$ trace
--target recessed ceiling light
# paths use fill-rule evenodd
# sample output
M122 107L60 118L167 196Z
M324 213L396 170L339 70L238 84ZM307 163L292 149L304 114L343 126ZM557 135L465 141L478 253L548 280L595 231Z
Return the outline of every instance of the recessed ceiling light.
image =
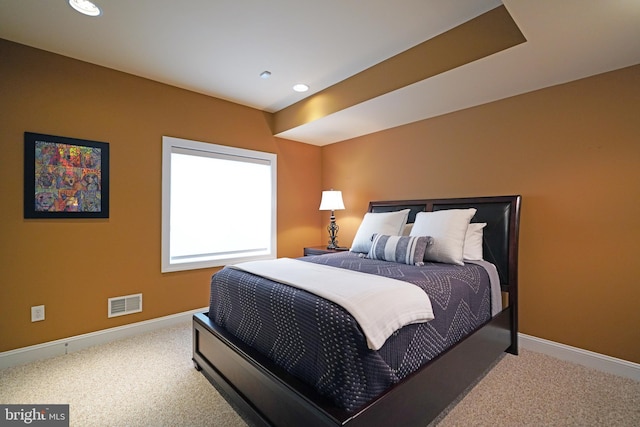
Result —
M69 0L69 4L77 11L85 15L92 16L98 16L101 14L101 10L93 3L87 0Z
M270 77L272 72L264 70L266 71L263 71L260 75L261 78L266 79Z
M306 92L308 89L309 91L309 86L305 84L297 84L293 86L293 90L297 92Z

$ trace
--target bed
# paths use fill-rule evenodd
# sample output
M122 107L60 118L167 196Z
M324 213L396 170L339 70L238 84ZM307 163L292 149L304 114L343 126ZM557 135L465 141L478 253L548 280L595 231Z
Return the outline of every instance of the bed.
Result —
M407 212L407 223L413 223L424 216L421 212L431 212L476 209L470 223L486 223L482 235L483 259L494 265L498 280L501 309L478 321L471 331L464 333L462 339L373 394L346 406L294 369L288 369L288 362L273 356L244 336L240 340L237 328L233 329L219 312L214 313L214 300L209 312L195 314L193 320L193 360L195 365L247 420L256 425L290 426L295 425L318 426L384 426L388 425L425 426L434 419L505 352L517 354L517 272L520 196L493 196L470 198L413 200L370 202L368 212L374 214ZM351 263L358 255L351 253L336 254L337 262L328 255L309 257L306 261L316 264ZM418 326L409 325L402 328L395 336ZM234 277L241 273L225 270L224 276ZM384 347L370 353L386 353ZM241 272L245 278L251 273ZM288 285L271 284L275 287ZM216 301L222 298L216 294Z

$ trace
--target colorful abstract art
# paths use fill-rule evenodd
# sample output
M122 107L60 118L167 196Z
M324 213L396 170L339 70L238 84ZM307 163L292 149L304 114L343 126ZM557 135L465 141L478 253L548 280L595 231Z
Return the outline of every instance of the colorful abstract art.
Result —
M36 134L26 132L25 137L25 217L30 218L49 217L53 218L58 217L66 218L73 217L108 217L108 144L100 142Z

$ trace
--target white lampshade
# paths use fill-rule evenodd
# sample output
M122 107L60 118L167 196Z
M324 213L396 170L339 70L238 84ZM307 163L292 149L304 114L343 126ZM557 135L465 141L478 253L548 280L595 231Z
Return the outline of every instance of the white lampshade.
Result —
M341 210L345 209L342 197L341 191L329 190L331 191L323 191L322 194L321 204L320 205L319 210Z

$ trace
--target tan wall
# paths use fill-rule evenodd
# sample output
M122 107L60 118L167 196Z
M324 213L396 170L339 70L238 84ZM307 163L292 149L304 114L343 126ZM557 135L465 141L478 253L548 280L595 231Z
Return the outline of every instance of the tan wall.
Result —
M639 266L634 251L640 232L636 222L640 214L640 121L640 65L320 148L271 137L266 113L0 40L0 194L4 203L0 214L0 351L12 349L207 306L211 270L160 274L161 136L167 135L278 153L278 256L299 256L303 246L322 244L328 215L317 211L321 189L342 189L347 210L337 212L340 244L350 244L369 200L511 194L523 195L520 255L520 332L640 363ZM43 133L109 142L111 150L111 214L109 220L24 220L22 215L23 131ZM143 292L144 312L107 320L107 297ZM30 306L46 304L46 321L30 323Z
M166 135L276 153L278 158L278 256L301 256L303 246L319 244L321 216L317 209L320 197L320 148L272 137L268 123L269 116L260 111L12 43L0 39L0 192L3 201L0 218L0 351L8 350L208 306L208 285L213 269L160 274L161 186L161 137ZM105 220L23 220L23 135L24 131L109 142L111 154L110 218ZM143 292L143 313L107 319L107 298ZM46 305L46 321L30 323L30 306Z
M336 213L342 244L350 243L369 200L519 194L523 196L521 222L520 259L520 329L523 333L640 363L640 263L636 252L640 236L640 83L640 65L408 125L324 147L322 173L324 184L342 190L347 210Z

